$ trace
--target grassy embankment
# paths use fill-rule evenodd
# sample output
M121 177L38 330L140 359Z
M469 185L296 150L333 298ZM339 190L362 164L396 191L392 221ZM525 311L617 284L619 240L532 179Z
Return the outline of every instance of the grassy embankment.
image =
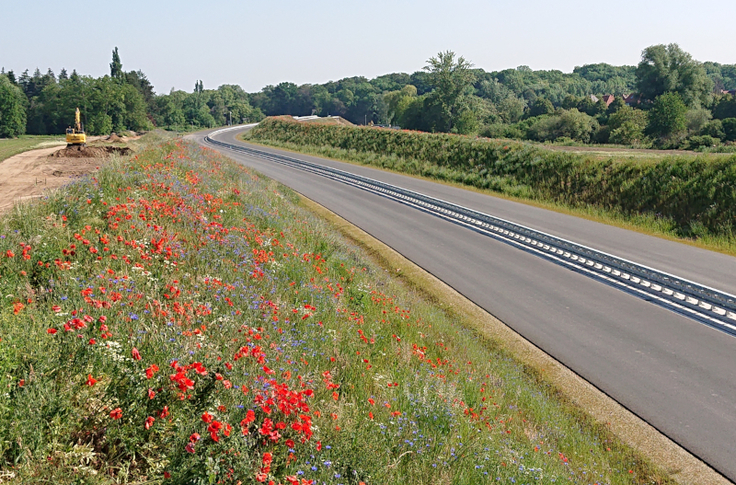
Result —
M0 220L0 420L0 481L19 483L252 483L409 484L546 483L670 483L669 479L618 441L609 431L557 397L555 390L480 334L394 279L315 215L299 205L296 194L237 165L211 151L176 141L163 141L143 149L130 160L114 160L94 174L34 204L20 206Z
M245 140L249 141L430 178L493 192L503 196L610 224L680 240L736 255L736 155L663 156L661 152L645 158L639 151L628 156L626 152L577 153L551 150L508 140L476 139L454 135L432 134L360 127L344 127L301 123L281 118L269 118L247 134Z
M18 138L6 139L0 139L0 162L12 156L23 152L40 148L46 148L54 146L60 146L66 144L64 136L60 135L52 136L54 135L25 135Z

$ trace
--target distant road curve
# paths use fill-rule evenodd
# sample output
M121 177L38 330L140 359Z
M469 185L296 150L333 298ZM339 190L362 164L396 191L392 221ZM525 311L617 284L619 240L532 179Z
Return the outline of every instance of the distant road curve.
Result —
M228 156L290 187L345 218L444 281L730 479L736 482L736 338L522 250L396 201L318 175L220 147ZM273 154L282 154L361 175L508 220L736 295L736 258L473 192L383 171L270 148L253 147ZM244 126L213 134L214 139L236 145L249 146L235 138ZM197 141L205 145L204 136L196 136Z

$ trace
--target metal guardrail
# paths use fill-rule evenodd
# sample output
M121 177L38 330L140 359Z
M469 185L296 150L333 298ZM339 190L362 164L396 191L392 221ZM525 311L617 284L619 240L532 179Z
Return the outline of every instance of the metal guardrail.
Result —
M379 181L340 170L291 157L215 140L208 135L204 138L208 143L286 165L351 185L398 201L536 253L623 288L640 296L663 303L674 310L694 318L730 334L736 336L736 296L591 248L554 236L478 211Z

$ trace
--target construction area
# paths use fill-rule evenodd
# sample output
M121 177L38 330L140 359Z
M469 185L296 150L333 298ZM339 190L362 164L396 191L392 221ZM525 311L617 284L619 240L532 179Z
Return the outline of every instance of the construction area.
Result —
M107 137L88 137L89 144L85 146L59 146L28 151L13 156L0 163L0 214L8 212L17 203L42 197L45 192L60 187L88 174L96 171L114 155L124 156L130 153L131 149L125 145L130 141L140 138L138 134L123 137L113 134Z

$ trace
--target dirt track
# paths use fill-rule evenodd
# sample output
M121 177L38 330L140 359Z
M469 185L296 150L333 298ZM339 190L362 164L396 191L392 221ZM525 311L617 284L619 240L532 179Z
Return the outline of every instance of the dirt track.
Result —
M8 212L16 202L41 197L46 191L58 188L86 174L96 171L107 158L78 158L56 157L55 153L66 148L63 146L29 151L14 156L0 162L0 214Z

